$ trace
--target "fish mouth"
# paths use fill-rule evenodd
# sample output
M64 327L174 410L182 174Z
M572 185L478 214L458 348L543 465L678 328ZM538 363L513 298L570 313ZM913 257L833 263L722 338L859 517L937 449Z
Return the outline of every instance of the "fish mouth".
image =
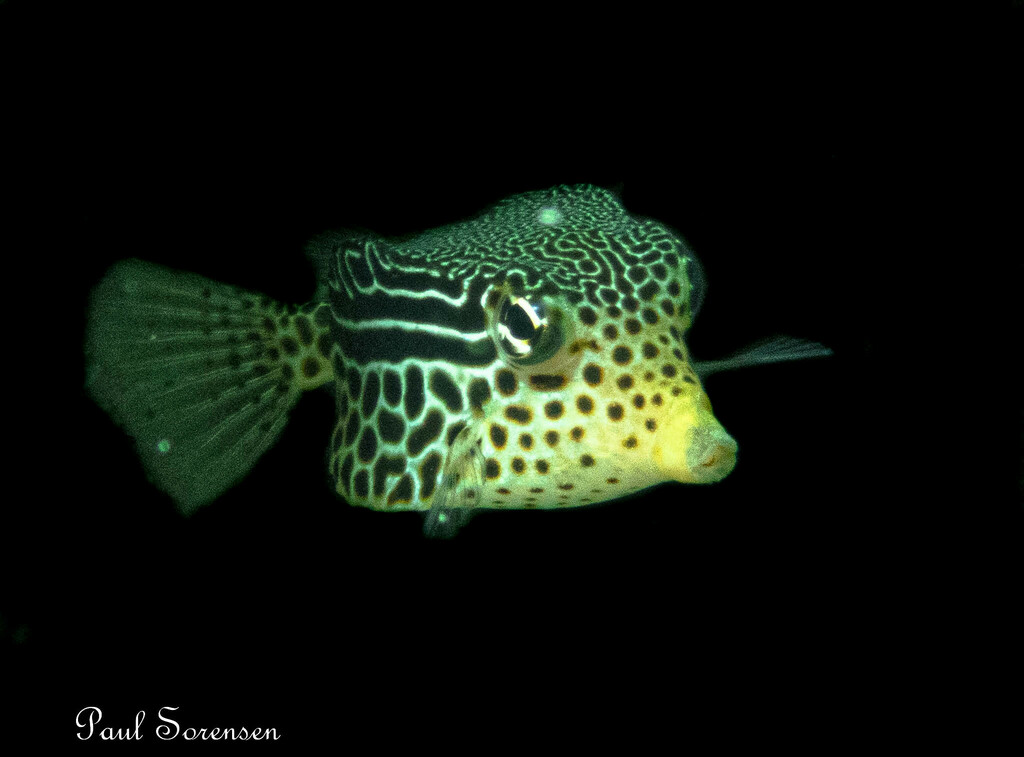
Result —
M738 446L736 442L723 428L698 427L690 432L691 439L686 455L686 459L690 481L694 483L714 483L726 477L735 468Z
M654 463L665 478L684 483L714 483L726 477L736 465L738 444L709 412L690 407L668 417L672 419L659 430L654 449Z

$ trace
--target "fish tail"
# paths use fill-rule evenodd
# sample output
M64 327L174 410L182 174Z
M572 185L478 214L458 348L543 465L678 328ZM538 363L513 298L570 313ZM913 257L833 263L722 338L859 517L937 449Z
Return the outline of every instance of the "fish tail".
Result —
M86 336L86 389L96 402L136 440L139 455L150 480L173 498L185 514L212 500L245 475L260 456L276 441L302 391L320 386L333 378L326 304L314 302L302 307L286 306L260 295L199 276L129 259L113 266L91 294Z

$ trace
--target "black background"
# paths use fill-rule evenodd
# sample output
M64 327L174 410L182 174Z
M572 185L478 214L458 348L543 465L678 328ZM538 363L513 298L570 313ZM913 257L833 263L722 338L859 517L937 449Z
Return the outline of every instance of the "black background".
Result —
M939 171L921 156L921 140L906 101L921 94L914 67L865 72L859 44L840 45L827 22L795 51L751 30L753 47L726 33L722 47L693 56L694 32L650 31L667 22L650 17L594 31L593 45L536 30L519 40L412 32L413 48L387 24L339 16L301 19L295 38L275 26L278 15L188 19L125 15L61 10L56 19L14 3L0 9L32 36L18 72L25 97L16 142L29 170L21 174L17 256L29 265L20 295L39 316L14 329L13 344L40 378L14 396L31 408L7 501L4 650L25 684L10 686L43 734L74 744L74 714L89 704L103 707L106 725L125 727L144 708L149 742L159 706L178 706L182 726L276 725L290 742L345 744L357 735L383 746L452 741L483 722L494 740L530 740L538 724L551 725L562 742L669 728L759 701L801 717L830 720L832 701L871 676L880 654L905 643L902 621L925 596L940 567L928 562L939 505L920 445L923 387L906 375L935 331L905 314L927 271L920 210ZM287 302L305 302L316 286L302 247L310 237L329 228L364 227L389 236L463 219L511 193L578 181L617 189L629 211L676 227L698 253L708 282L705 304L687 341L698 360L720 357L764 336L783 334L820 341L835 350L833 358L718 374L706 382L717 416L740 444L738 468L715 487L664 485L631 499L563 512L483 513L451 542L425 541L420 517L352 509L330 492L325 464L334 403L327 393L304 397L279 443L237 487L187 521L146 482L128 440L84 394L81 346L87 293L114 260L138 257L248 287ZM993 522L1014 518L1013 454L994 453L1010 484L974 497ZM652 43L618 48L605 35L635 36L641 29L656 34Z

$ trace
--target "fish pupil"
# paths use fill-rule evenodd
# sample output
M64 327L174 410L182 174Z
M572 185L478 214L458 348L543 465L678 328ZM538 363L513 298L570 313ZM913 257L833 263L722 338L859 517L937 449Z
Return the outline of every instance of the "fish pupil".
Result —
M526 340L532 339L539 330L534 325L534 321L526 311L526 308L533 308L526 302L521 300L513 306L507 312L504 321L511 335L517 339Z

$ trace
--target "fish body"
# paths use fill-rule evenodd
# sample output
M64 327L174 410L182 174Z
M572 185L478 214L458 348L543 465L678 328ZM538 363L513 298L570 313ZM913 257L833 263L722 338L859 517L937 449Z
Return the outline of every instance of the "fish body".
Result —
M113 267L93 294L86 346L90 392L137 441L146 472L187 512L213 499L241 477L276 439L301 392L332 385L338 410L328 460L335 492L352 504L379 510L428 510L427 531L449 533L479 508L563 508L610 500L665 481L708 484L727 476L735 464L737 444L716 419L684 339L699 305L701 286L697 259L679 235L655 220L632 217L610 191L581 184L512 196L473 219L400 240L340 231L321 235L307 249L320 273L318 296L303 306L287 305L237 288L138 261L126 261ZM824 348L802 344L799 357L828 353ZM780 350L751 362L787 359Z

